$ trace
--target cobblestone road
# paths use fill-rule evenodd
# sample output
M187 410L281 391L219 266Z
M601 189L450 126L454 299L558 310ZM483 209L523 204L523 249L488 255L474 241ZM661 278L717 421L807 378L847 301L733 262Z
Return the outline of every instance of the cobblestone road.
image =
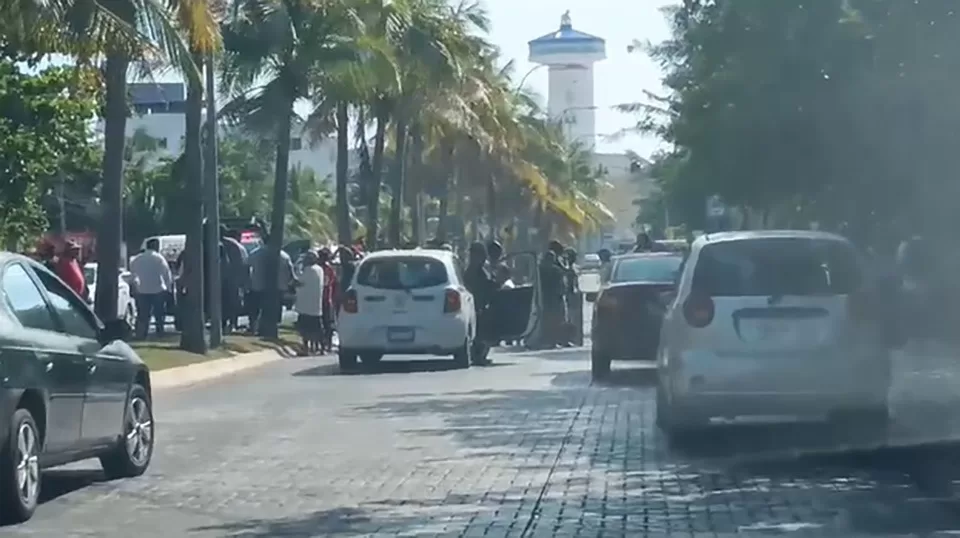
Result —
M2 537L78 537L125 538L317 536L607 537L764 535L774 533L795 536L938 536L940 531L960 527L960 508L954 500L951 481L960 476L952 448L903 449L836 455L794 455L828 450L854 441L821 429L799 427L728 430L684 448L669 447L653 427L654 401L649 369L618 370L609 386L590 386L585 351L563 350L541 354L498 355L496 366L459 372L386 363L381 373L339 376L330 359L292 359L199 388L157 394L159 447L151 470L141 479L102 483L96 464L85 464L47 474L45 501L29 524L0 529ZM895 409L899 423L894 443L945 435L950 422L932 419L944 415L951 394L957 394L950 361L928 358L923 363L900 361Z

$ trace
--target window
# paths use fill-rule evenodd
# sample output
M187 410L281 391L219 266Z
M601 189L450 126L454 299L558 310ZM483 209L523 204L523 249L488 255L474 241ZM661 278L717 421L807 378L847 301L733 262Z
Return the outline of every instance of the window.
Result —
M645 256L641 257L626 258L618 261L614 267L611 282L617 283L630 282L674 283L682 263L682 257L676 256Z
M840 295L851 293L859 286L861 278L859 259L855 250L848 244L837 240L796 237L792 238L767 238L722 242L708 245L701 251L693 277L693 289L715 296Z
M364 261L360 266L356 280L358 285L381 289L404 290L427 288L445 285L449 281L446 268L443 262L432 258L411 256L411 257L382 258Z
M97 265L84 265L83 270L85 283L89 286L93 286L96 284L97 274Z
M63 325L64 332L74 336L90 339L97 339L96 322L89 310L82 304L77 296L56 278L46 271L38 271L37 273L43 286L47 291L52 307L59 317Z
M53 331L57 330L56 325L43 297L24 267L18 264L12 264L4 271L2 279L2 287L7 305L23 326L28 328Z
M296 138L291 138L291 144L290 149L293 151L301 150L302 148L302 139L298 137L294 137Z

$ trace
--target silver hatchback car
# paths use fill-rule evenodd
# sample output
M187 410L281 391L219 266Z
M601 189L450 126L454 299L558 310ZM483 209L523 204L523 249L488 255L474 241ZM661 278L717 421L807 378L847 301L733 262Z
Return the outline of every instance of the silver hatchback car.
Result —
M746 417L780 418L847 417L885 427L888 417L887 393L891 382L890 354L878 324L867 302L865 263L853 245L843 237L823 232L803 231L745 231L703 235L695 241L681 271L676 296L664 318L658 352L657 423L669 434L685 432L708 425L713 418L734 419Z

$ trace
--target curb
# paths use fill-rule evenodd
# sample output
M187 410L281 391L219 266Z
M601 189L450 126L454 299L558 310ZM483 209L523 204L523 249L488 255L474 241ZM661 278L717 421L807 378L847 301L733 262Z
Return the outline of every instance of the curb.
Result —
M207 361L151 372L151 385L154 390L183 387L219 378L280 360L284 357L276 350L265 350Z

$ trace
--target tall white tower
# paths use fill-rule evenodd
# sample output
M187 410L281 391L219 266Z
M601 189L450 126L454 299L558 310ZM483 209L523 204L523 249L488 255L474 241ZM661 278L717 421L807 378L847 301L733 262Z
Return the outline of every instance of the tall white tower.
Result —
M561 18L559 30L529 41L529 61L548 66L549 77L548 94L548 111L550 116L563 124L568 140L592 149L596 143L593 63L606 59L604 39L572 29L569 10Z

